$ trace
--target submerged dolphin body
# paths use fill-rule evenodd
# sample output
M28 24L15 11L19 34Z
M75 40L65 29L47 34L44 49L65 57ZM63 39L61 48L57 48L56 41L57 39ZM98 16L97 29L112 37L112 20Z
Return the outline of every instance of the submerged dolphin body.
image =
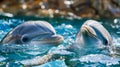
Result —
M62 42L64 40L62 36L61 35L57 35L55 30L52 26L52 25L45 21L28 21L26 22L25 22L19 25L9 32L1 41L2 44L8 43L9 44L23 44L28 43L33 41L33 42L37 41L36 42L52 44L58 44Z

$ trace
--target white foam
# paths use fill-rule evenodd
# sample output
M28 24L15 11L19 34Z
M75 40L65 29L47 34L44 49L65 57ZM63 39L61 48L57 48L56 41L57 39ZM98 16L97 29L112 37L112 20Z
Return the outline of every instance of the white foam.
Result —
M95 63L100 63L108 65L106 66L112 65L119 64L119 61L120 59L116 58L115 58L101 54L89 54L91 55L82 56L79 60L82 62L86 62L86 63L90 62Z

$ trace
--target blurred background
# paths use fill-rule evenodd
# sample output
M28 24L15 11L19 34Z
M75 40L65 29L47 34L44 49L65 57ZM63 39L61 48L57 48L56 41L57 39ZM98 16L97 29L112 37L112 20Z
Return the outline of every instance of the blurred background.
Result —
M5 15L10 17L17 16L31 16L42 17L40 16L45 17L65 17L67 16L78 17L85 18L83 17L92 18L99 18L103 17L108 18L113 18L120 17L120 0L0 0L0 15Z

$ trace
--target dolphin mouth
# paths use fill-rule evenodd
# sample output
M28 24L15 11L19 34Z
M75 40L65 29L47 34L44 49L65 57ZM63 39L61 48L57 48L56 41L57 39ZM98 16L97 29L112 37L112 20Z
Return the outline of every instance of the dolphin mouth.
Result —
M51 36L39 39L34 39L30 42L33 42L45 44L59 44L63 42L64 40L63 36L59 35L53 35Z
M97 37L97 35L93 28L89 26L83 25L81 30L83 34L84 33L89 33L87 34L91 36L92 34L93 37Z

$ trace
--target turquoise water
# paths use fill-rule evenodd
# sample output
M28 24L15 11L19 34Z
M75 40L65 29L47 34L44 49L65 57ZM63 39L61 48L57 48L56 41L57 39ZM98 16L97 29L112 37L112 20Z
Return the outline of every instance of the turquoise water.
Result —
M1 17L0 22L0 40L11 30L19 24L29 20L45 20L52 24L55 29L57 33L65 37L63 38L65 39L63 43L57 46L50 46L38 45L34 44L34 45L25 44L21 45L15 45L13 44L9 45L5 44L5 46L1 46L0 49L0 67L24 67L24 65L18 62L20 61L33 58L37 56L42 56L48 53L48 52L52 52L58 49L65 47L70 44L70 45L74 43L75 37L76 34L79 29L83 23L84 21L89 20L85 18L81 19L65 18L47 18L26 17L12 17L14 18ZM68 67L66 66L75 67L104 67L108 66L112 67L116 66L115 67L120 65L120 60L119 58L115 58L108 56L110 55L98 54L90 54L82 56L81 56L78 58L70 58L70 60L68 62L63 59L62 60L58 59L56 60L52 60L44 64L36 66L32 66L35 67ZM97 20L109 31L113 38L113 45L120 46L120 19L118 18L114 18L116 19L103 19ZM59 51L58 53L60 53Z

